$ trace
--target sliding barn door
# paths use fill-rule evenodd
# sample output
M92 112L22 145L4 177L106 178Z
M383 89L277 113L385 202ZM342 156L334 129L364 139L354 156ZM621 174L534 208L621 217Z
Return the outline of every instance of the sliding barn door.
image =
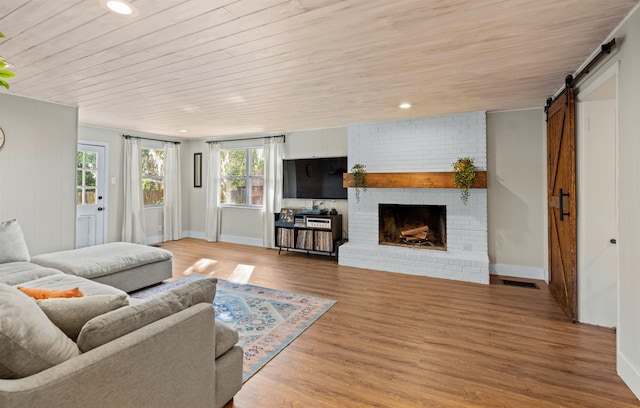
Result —
M548 182L549 270L550 274L549 289L569 319L573 321L577 321L577 242L575 140L575 105L573 88L568 87L547 107L547 148Z

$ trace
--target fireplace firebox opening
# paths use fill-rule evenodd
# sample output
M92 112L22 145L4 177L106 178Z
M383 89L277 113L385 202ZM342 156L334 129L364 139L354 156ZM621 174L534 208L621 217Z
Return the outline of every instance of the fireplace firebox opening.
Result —
M446 250L446 205L411 205L389 204L379 204L379 244L397 246L429 249Z

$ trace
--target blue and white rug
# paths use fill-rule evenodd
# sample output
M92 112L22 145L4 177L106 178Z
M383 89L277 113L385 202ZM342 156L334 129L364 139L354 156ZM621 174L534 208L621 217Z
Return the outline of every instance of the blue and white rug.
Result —
M218 279L216 295L214 302L216 318L237 330L239 334L239 344L244 351L243 383L247 380L273 358L337 302L317 297ZM208 277L194 274L177 280L162 284L131 294L132 298L145 299L195 280L203 279Z

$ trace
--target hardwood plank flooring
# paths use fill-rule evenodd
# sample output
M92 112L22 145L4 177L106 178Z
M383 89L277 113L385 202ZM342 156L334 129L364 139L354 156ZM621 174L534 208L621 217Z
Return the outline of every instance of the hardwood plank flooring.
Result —
M483 285L339 266L326 257L284 252L280 255L274 250L224 243L208 243L202 240L184 239L160 245L174 253L174 278L196 273L227 279L233 275L246 277L251 284L338 300L330 310L246 383L229 406L237 408L300 407L640 407L640 403L615 372L615 330L568 322L542 282L540 290L502 285Z

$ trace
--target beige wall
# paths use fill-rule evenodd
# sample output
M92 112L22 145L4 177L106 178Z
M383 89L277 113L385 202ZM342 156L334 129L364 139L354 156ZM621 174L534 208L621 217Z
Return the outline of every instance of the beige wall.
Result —
M285 159L293 159L319 157L336 157L347 156L348 152L348 129L345 127L292 132L287 136L287 140L283 154ZM339 214L342 214L342 220L343 238L347 238L348 226L348 204L346 199L344 200L335 200L336 208ZM298 208L304 207L311 208L313 204L312 200L287 199L283 199L283 207ZM331 200L327 201L321 207L330 208Z
M488 205L489 235L489 255L493 270L497 273L512 276L527 276L544 279L546 266L545 248L547 244L547 235L544 208L546 191L544 167L545 163L544 141L545 137L544 111L541 107L536 109L487 113Z
M544 218L541 198L544 181L542 174L542 145L544 126L541 109L492 113L487 114L489 185L489 215L490 259L493 264L543 269L545 264L544 249L546 243L546 233L542 222ZM77 139L103 142L109 145L108 241L119 241L121 234L122 212L122 165L123 133L130 133L122 130L80 126ZM183 229L187 236L204 237L204 214L205 188L193 188L193 153L203 152L203 184L207 181L208 150L205 141L187 141L182 143ZM347 155L347 128L331 128L288 133L284 149L285 158L324 157ZM262 214L259 210L230 208L223 210L222 235L232 239L243 238L254 244L262 240ZM11 104L14 109L30 112L36 105L56 110L75 109L2 94L5 99L14 97L18 102ZM162 224L161 209L151 209L145 211L149 237L160 236L157 226ZM0 210L6 218L12 217L7 212L16 213L11 207L25 208L3 194L0 198ZM7 157L17 148L11 147L13 128L4 118L3 125L9 133L9 141L2 153ZM12 174L14 168L25 167L22 161L1 160L0 165L13 170L2 171L4 175ZM337 200L338 211L343 215L344 230L348 231L347 200ZM310 200L283 200L284 207L300 207L311 206ZM64 132L72 137L66 141L75 145L75 133ZM22 126L37 126L37 122L27 120ZM35 231L35 227L26 226L28 230ZM20 115L5 115L16 118ZM232 147L228 142L224 147ZM36 204L31 204L32 212Z
M77 108L20 97L0 92L0 126L6 134L6 143L0 151L0 222L17 217L22 227L31 255L75 248L75 165L77 130Z
M316 157L347 156L347 128L330 128L325 129L287 132L283 151L284 159ZM263 214L261 210L255 209L226 207L222 209L220 228L221 240L261 246L263 237ZM193 237L204 238L205 230L205 188L193 188L191 175L189 187L189 235ZM203 141L191 141L186 143L189 147L191 157L189 161L192 166L193 152L203 152L203 186L208 182L207 163L209 159L208 154L208 145ZM242 142L227 142L222 144L223 149L261 146L262 142L257 140ZM311 207L311 200L289 200L283 200L283 207ZM336 200L338 213L343 214L343 229L346 229L347 218L346 213L347 209L346 200ZM187 171L192 172L192 167Z

